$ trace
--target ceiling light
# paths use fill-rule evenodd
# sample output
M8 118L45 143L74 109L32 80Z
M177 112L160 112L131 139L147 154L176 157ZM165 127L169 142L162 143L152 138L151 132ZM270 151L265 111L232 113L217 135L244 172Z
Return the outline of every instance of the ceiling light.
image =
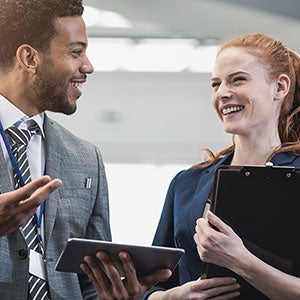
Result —
M132 26L130 22L130 21L120 14L112 11L100 10L96 8L89 6L85 6L84 9L83 18L85 22L87 27L98 26L102 27L115 28L131 28Z
M191 56L190 59L188 66L189 71L194 72L203 72L203 73L207 72L211 72L214 64L218 48L218 46L216 45L211 45L209 46L200 46L196 49L195 50Z
M89 38L89 46L87 49L87 54L94 67L95 71L104 72L122 71L133 72L180 72L187 71L201 73L210 73L213 67L218 47L217 45L212 45L208 46L204 45L199 45L199 41L194 39L161 39L163 38L149 39L115 38Z
M135 46L134 46L122 68L128 71L137 72L181 72L187 67L187 63L190 56L195 47L196 41L192 39L143 39Z
M132 47L134 43L131 39L123 38L100 38L102 39L96 38L89 38L89 46L87 49L87 54L90 60L94 67L95 71L114 71L118 70L127 58Z

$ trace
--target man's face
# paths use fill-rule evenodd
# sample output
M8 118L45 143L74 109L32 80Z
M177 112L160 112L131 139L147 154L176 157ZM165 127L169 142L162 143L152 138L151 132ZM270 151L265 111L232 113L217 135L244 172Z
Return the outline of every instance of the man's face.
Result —
M86 74L93 73L93 67L88 59L86 55L87 42L86 29L82 17L77 16L75 17L65 17L57 19L55 23L57 32L50 44L50 48L48 52L42 55L42 61L37 72L37 76L33 84L33 88L36 95L35 104L39 111L43 111L48 110L56 112L61 112L68 115L76 112L76 101L81 95L80 87L86 80Z

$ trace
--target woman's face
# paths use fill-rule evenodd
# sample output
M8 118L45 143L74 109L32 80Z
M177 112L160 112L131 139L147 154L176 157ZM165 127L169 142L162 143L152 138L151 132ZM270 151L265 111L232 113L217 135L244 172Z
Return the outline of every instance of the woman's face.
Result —
M233 47L224 49L217 57L214 69L212 73L211 85L213 90L212 97L212 104L223 125L224 131L230 133L237 135L250 135L269 134L272 130L272 135L277 133L277 122L278 118L280 101L275 101L276 84L268 79L268 74L267 67L262 64L256 56L251 54L243 49Z

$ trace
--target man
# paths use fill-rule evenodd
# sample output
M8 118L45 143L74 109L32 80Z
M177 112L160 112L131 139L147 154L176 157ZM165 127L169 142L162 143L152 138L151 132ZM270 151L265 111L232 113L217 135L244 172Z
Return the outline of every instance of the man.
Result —
M36 289L27 282L33 277L42 282L42 287L46 289L43 299L98 299L95 290L87 276L55 271L55 264L69 237L111 240L106 177L100 152L95 146L75 136L55 122L47 117L45 110L60 112L68 115L76 112L76 101L81 95L80 86L86 81L87 75L93 72L93 68L86 55L87 41L85 25L82 18L83 9L82 0L0 0L0 41L0 119L1 123L0 172L0 257L0 299L32 299L32 290ZM26 161L30 168L31 182L19 188L25 175L12 149L14 141L9 128L17 128L18 132L30 132ZM29 248L25 228L36 210L35 219L40 239L36 251ZM44 213L41 205L45 199Z

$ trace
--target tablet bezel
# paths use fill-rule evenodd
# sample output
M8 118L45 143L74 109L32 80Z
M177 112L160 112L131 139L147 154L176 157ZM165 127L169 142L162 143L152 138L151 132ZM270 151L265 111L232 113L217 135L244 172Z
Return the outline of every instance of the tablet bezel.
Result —
M107 241L95 240L76 238L69 238L65 248L62 252L56 264L55 269L58 271L82 274L83 272L80 267L80 265L83 261L83 257L88 254L95 257L96 253L99 251L103 251L107 253L115 264L122 278L124 275L122 264L117 254L121 251L128 251L135 266L138 277L142 277L150 274L160 269L169 268L172 272L179 262L179 261L185 252L184 249L176 248L153 246L147 246L124 244Z

